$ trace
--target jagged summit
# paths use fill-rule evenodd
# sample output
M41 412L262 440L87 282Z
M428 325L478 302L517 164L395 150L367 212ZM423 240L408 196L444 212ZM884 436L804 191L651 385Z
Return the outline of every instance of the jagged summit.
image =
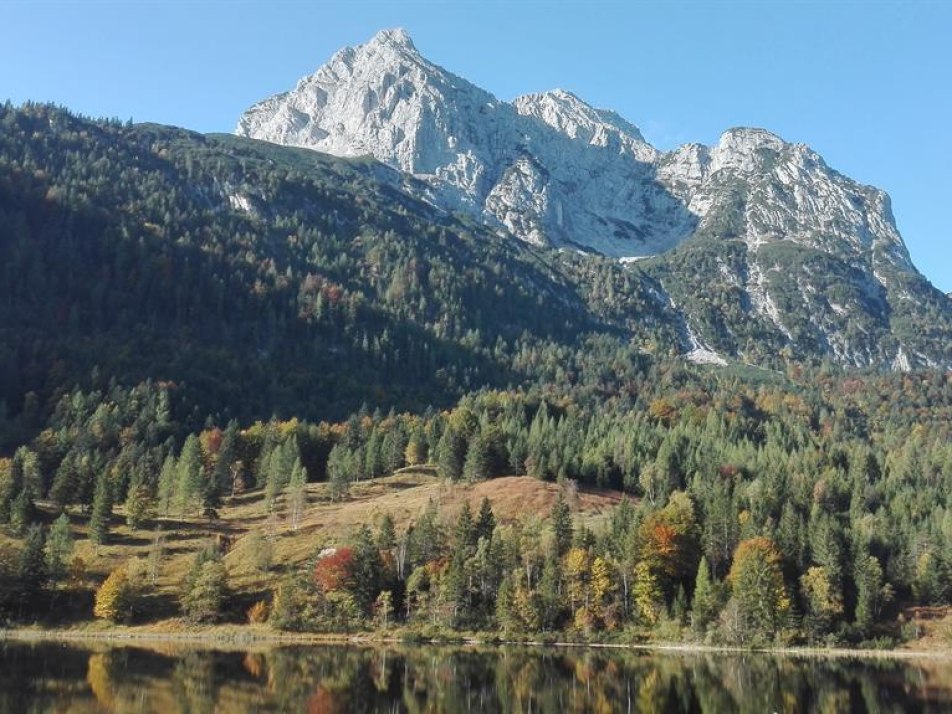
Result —
M650 148L638 128L614 112L595 108L582 100L574 93L561 89L557 89L546 92L522 95L511 103L522 116L535 116L556 130L570 138L604 145L607 141L606 133L615 132L631 141L646 145L646 149Z
M530 244L566 247L617 258L646 258L710 242L720 254L705 257L695 249L692 259L707 261L692 277L714 268L710 277L737 291L738 310L780 336L778 345L806 340L792 329L791 311L807 310L814 325L808 338L849 364L869 364L879 358L844 332L862 330L852 318L854 308L868 312L877 324L889 324L896 300L905 300L910 282L922 284L896 226L886 193L856 182L829 167L808 145L790 143L763 128L737 127L726 130L714 145L688 144L666 153L650 146L637 126L610 110L596 108L564 89L528 94L507 103L422 56L404 29L382 30L365 44L342 50L292 90L254 105L238 120L238 135L345 156L367 155L425 182L427 199L448 211L463 211ZM834 265L851 287L834 296L823 272ZM914 364L919 357L910 349L905 352Z
M402 27L381 30L374 35L369 44L386 45L403 48L415 52L416 48L408 32Z
M728 187L751 183L744 238L754 247L772 236L803 241L812 246L836 244L852 246L893 245L884 254L908 262L883 193L857 184L833 171L808 147L790 144L764 129L740 127L727 130L713 147L689 145L665 154L648 144L637 127L611 110L597 109L565 89L522 95L509 104L421 56L405 29L380 30L368 43L341 51L294 89L253 106L239 120L237 134L347 156L370 154L393 167L420 177L432 186L434 200L449 209L468 211L533 243L571 246L619 257L645 257L669 250L689 237L726 204Z

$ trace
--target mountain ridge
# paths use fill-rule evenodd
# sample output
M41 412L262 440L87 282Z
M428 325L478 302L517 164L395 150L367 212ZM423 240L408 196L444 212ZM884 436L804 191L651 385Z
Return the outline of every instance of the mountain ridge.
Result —
M943 325L952 324L947 301L917 272L895 223L887 193L856 182L828 166L821 156L805 144L791 144L766 129L738 126L725 130L713 146L692 143L664 153L648 144L636 126L610 110L595 108L564 89L528 94L506 102L424 58L403 30L382 31L366 44L344 49L293 90L255 105L239 119L238 135L341 155L369 155L417 180L430 201L450 212L461 212L527 243L599 253L626 261L649 258L682 263L680 276L662 267L654 272L667 294L684 307L683 324L698 323L684 343L690 354L698 341L722 347L709 350L721 359L757 360L757 350L738 345L738 340L767 342L777 351L804 343L844 364L859 366L952 364L950 348L937 338L924 345L921 330L903 331L892 315L909 311L909 299L939 311ZM704 307L712 293L725 294L719 315ZM684 255L703 260L705 265L683 263ZM684 285L686 275L703 282L693 287Z

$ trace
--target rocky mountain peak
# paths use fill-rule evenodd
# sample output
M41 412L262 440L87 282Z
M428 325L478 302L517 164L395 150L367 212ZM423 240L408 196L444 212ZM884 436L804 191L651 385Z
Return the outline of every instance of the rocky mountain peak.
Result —
M789 143L764 128L736 127L725 131L712 147L692 143L664 153L649 145L637 127L613 111L595 108L564 88L521 96L507 103L423 57L403 29L378 32L367 44L343 50L293 89L252 106L239 120L237 134L344 156L367 155L422 180L426 199L447 210L465 212L530 244L568 247L618 258L643 258L670 252L682 245L693 260L714 252L703 264L688 269L693 277L715 268L709 281L722 282L744 316L777 335L776 348L809 340L845 363L870 364L880 357L867 338L885 325L895 296L904 301L908 284L925 282L912 265L884 192L858 183L830 168L808 145ZM722 337L694 325L686 313L685 334L695 336L686 342L716 346ZM812 326L798 333L795 313L802 302ZM840 274L834 292L827 277L834 268ZM924 361L911 347L905 351L914 364ZM712 285L698 286L706 295Z
M556 89L547 92L523 95L513 100L513 105L522 116L534 116L550 126L573 139L580 139L590 143L597 138L603 140L606 131L613 131L633 141L647 143L638 128L612 111L597 109L570 92L562 89Z
M403 28L399 28L385 29L377 32L367 45L376 46L387 46L407 51L416 52L416 48L408 32Z

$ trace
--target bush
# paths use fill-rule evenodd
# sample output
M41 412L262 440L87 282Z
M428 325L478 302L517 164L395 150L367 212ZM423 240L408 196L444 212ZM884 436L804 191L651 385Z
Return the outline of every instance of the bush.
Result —
M249 624L261 624L266 622L269 617L269 608L267 602L262 600L255 603L247 610L247 616Z
M291 575L285 577L275 591L269 619L271 625L281 630L298 631L306 631L314 629L315 621L315 615L312 602L316 598L313 589L305 578L299 576Z

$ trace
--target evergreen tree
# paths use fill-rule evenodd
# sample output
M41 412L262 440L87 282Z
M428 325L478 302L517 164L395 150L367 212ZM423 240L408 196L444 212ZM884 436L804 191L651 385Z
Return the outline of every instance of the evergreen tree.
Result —
M54 583L59 583L65 578L72 553L74 545L69 518L63 512L52 524L46 541L45 562L50 581Z
M691 609L692 619L692 626L696 632L703 633L710 624L715 620L719 610L719 599L706 558L702 558L698 566Z
M438 448L438 466L440 475L453 481L457 481L462 477L466 450L466 442L462 435L453 427L448 427L444 432L440 440Z
M182 587L180 598L183 613L188 620L194 622L214 622L220 619L227 596L227 581L225 568L220 556L215 550L209 548L198 553Z
M471 483L483 480L490 476L490 466L491 456L488 442L478 431L470 441L466 454L462 476Z
M337 501L344 499L350 489L351 477L351 454L346 447L341 444L336 444L329 453L327 469L329 493L332 500Z
M130 485L125 505L127 526L134 532L147 520L154 516L154 505L150 491L146 484L140 482Z
M113 507L112 490L108 474L102 470L97 476L92 506L92 510L89 522L89 539L98 546L104 544L108 536Z
M857 593L855 612L855 625L862 635L869 635L874 625L879 618L883 607L889 604L893 596L891 586L883 583L883 571L877 559L873 556L862 552L856 561L854 577Z
M16 585L20 600L21 608L29 606L41 592L47 581L48 575L45 553L45 539L42 527L35 524L27 529L17 568Z
M380 589L382 567L379 550L369 527L363 525L358 533L353 553L352 577L354 585L352 589L352 593L361 612L369 613Z
M301 465L300 460L297 460L292 469L291 477L288 488L288 503L289 517L292 530L297 530L298 525L306 507L307 501L306 487L307 477L307 470Z
M484 497L481 503L476 522L476 540L482 539L491 540L493 536L496 526L496 520L493 512L491 503L487 497Z
M741 542L737 549L729 575L732 591L732 597L736 605L740 619L740 635L744 641L769 642L784 625L791 605L781 569L781 557L775 545L768 538L758 537Z
M35 506L30 494L30 488L23 487L13 500L10 509L10 523L12 531L17 535L25 533L35 516Z
M178 470L175 458L170 454L164 460L161 470L158 483L158 493L157 497L159 512L166 517L170 514L173 503L176 498L176 486Z
M472 511L468 501L464 501L463 505L457 518L454 534L455 552L462 553L468 556L475 547L478 537L476 529L476 525L473 519Z
M560 492L557 500L551 512L551 520L554 537L555 546L557 554L561 556L567 553L573 542L573 527L571 513L563 494Z
M390 552L396 547L397 543L394 520L391 514L388 512L384 514L379 526L377 540L377 547L382 552Z
M175 491L180 513L184 516L189 512L194 512L199 504L203 491L203 466L200 441L196 435L190 434L186 439L177 465L176 486Z

